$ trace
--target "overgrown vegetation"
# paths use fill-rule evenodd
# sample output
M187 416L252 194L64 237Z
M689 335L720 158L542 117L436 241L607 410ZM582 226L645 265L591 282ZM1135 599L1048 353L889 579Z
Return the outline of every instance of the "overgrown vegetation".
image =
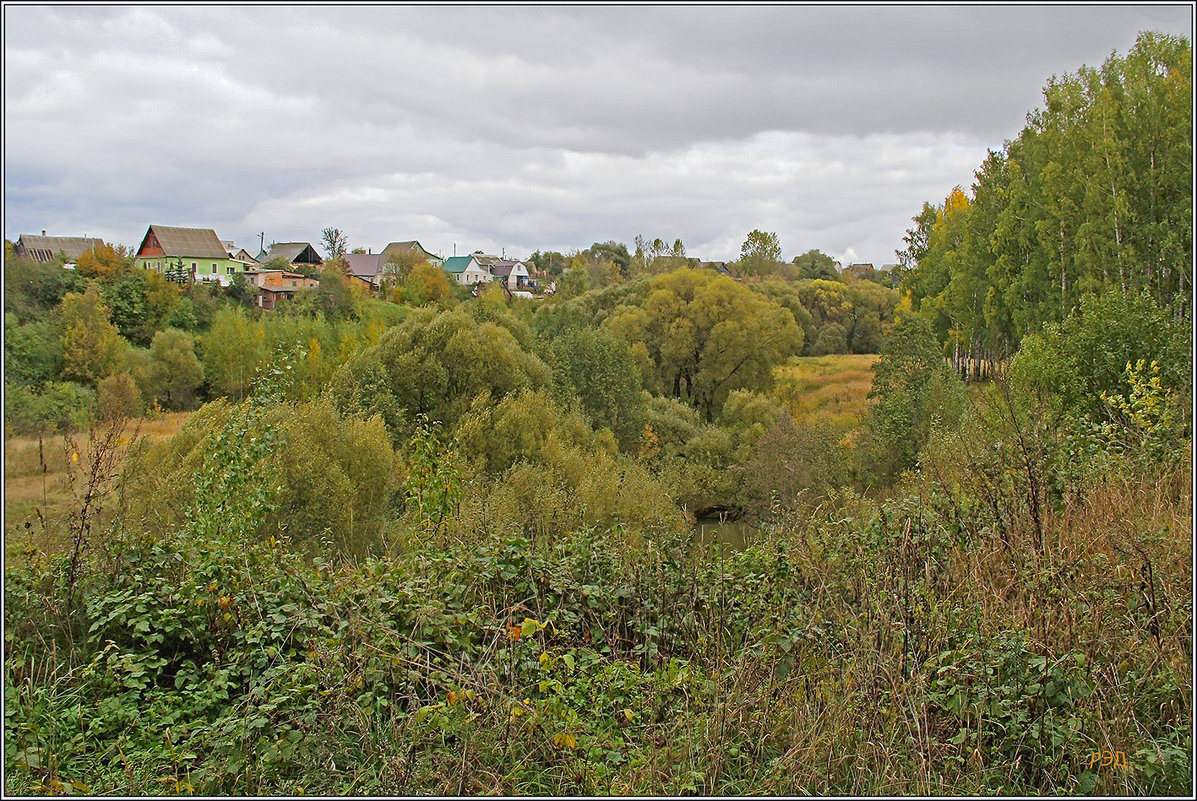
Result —
M681 242L596 245L557 265L565 292L534 305L491 290L474 297L444 291L417 263L394 264L385 301L354 296L335 266L311 293L267 315L201 286L183 292L127 270L127 255L110 248L80 260L80 273L17 263L6 274L6 430L42 433L6 453L6 477L34 484L5 536L5 790L7 794L708 795L1192 794L1192 525L1190 308L1165 292L1094 286L1064 313L1027 326L995 380L966 386L947 358L963 340L941 326L942 306L869 280L845 281L817 250L782 265L773 237L755 230L743 247L739 281L687 259ZM702 540L691 524L710 515L753 525L743 549ZM156 421L182 410L187 421L167 435L146 436L134 419L147 410Z

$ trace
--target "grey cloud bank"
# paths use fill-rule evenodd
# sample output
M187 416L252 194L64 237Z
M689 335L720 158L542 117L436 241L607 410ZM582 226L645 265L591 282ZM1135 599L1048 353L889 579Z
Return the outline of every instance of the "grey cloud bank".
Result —
M412 237L444 255L476 249L525 255L533 250L582 248L609 238L631 244L636 234L684 241L691 256L734 260L748 230L777 231L786 258L816 247L845 260L889 261L922 201L939 201L957 184L968 186L985 153L1017 134L1049 78L1127 51L1141 30L1191 36L1191 5L1073 6L440 7L417 6L291 7L5 6L5 237L48 230L59 235L87 234L135 246L150 223L209 227L253 250L261 230L269 241L316 241L325 225L347 230L351 246L377 247Z

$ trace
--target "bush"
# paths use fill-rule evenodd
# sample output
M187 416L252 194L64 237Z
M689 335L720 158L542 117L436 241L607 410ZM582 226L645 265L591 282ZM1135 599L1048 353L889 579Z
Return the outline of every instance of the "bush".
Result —
M746 461L730 469L736 480L735 503L750 520L765 521L793 511L801 504L813 506L823 500L829 491L847 483L850 477L848 450L840 443L840 436L834 427L824 422L813 422L799 426L784 412L775 419L775 423L756 440Z
M915 466L919 453L929 440L934 429L953 426L963 411L966 395L963 385L947 366L929 323L919 317L907 316L896 323L874 368L874 381L868 397L871 403L862 428L858 457L862 476L866 484L885 485L891 482L903 471Z
M90 422L95 396L95 390L70 382L50 382L37 390L5 382L5 431L14 434L40 434L84 429Z
M118 372L103 379L97 384L95 403L95 419L105 421L139 417L142 413L143 408L141 392L134 381L128 373Z
M1103 392L1113 394L1122 390L1125 367L1140 360L1159 363L1162 386L1177 393L1178 411L1185 409L1191 396L1191 323L1185 317L1176 318L1157 306L1149 294L1127 295L1113 289L1105 294L1085 297L1076 311L1060 324L1047 324L1042 333L1026 337L1011 364L1011 376L1019 390L1034 393L1038 403L1059 406L1065 412L1099 419L1107 413L1101 398Z
M830 354L842 354L848 352L847 336L845 328L838 323L829 323L820 329L818 335L809 354L813 356L820 356Z
M312 404L280 404L253 412L246 404L209 403L196 412L174 438L158 443L144 445L130 457L126 472L130 524L161 537L193 518L204 482L199 479L210 473L216 489L229 494L228 499L212 501L222 512L223 529L246 521L235 521L231 505L242 506L259 495L250 529L256 536L281 535L305 548L318 548L323 543L341 552L361 553L382 544L384 529L398 513L399 466L380 418L364 419L339 414L326 400Z

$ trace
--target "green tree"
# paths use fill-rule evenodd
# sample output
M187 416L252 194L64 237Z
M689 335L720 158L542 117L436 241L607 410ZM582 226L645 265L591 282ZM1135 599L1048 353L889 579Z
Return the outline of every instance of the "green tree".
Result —
M811 356L818 356L830 354L842 354L848 352L847 333L844 326L835 322L831 322L820 329L810 352Z
M22 385L39 385L57 378L62 368L62 340L53 320L43 319L21 325L16 314L6 312L4 336L4 371L6 379Z
M576 396L595 429L611 428L623 448L631 448L640 433L642 400L640 375L626 342L607 333L589 328L572 331L553 340L548 349L548 360L553 369L557 386L568 394Z
M590 287L590 281L585 267L575 266L565 272L558 282L556 295L563 299L573 298L587 291Z
M902 286L916 310L933 323L937 336L956 354L994 361L1013 351L1023 337L1066 319L1083 298L1114 288L1125 295L1147 290L1161 309L1180 299L1176 313L1190 316L1192 245L1191 42L1184 38L1142 33L1125 58L1113 53L1099 69L1081 67L1076 73L1053 77L1043 91L1043 106L1029 114L1024 129L998 152L990 152L977 172L971 195L955 189L939 208L925 204L898 255L903 267Z
M324 250L327 255L328 260L335 260L342 256L346 251L348 247L348 235L339 228L327 227L321 231L321 243Z
M777 235L772 232L763 232L755 228L748 236L742 245L739 266L740 271L747 275L764 275L776 272L778 263L782 260L781 251Z
M929 323L918 315L907 315L898 320L886 340L874 369L874 381L868 397L871 403L863 425L862 440L858 452L865 482L883 485L893 481L902 471L915 466L919 454L937 425L953 425L963 410L966 399L964 387L948 367Z
M611 240L603 243L596 242L588 249L587 254L596 262L606 261L615 264L623 276L628 276L631 263L631 256L628 251L626 245Z
M354 295L347 276L347 266L342 258L338 257L326 261L320 272L318 287L314 290L318 310L331 322L335 322L356 317L356 305Z
M155 331L163 327L180 297L180 289L155 271L139 270L129 270L118 274L113 278L102 283L101 292L113 323L129 342L140 347L149 346Z
M221 396L240 401L247 397L256 375L267 363L268 354L264 331L261 325L252 321L241 307L222 308L215 313L211 327L200 339L200 345L203 374L211 390L211 397Z
M367 414L382 413L390 427L424 414L430 421L440 422L451 428L470 406L476 396L485 391L497 400L519 389L548 387L552 381L549 368L538 358L522 349L510 330L494 322L479 322L460 309L438 313L424 309L414 309L403 323L384 332L377 345L364 349L336 371L329 389L338 408ZM403 437L406 433L392 428L392 436Z
M69 293L63 298L60 311L63 361L63 376L94 385L115 369L128 345L115 326L110 322L108 310L102 299L98 282L91 281L83 294Z
M830 256L817 249L813 249L793 258L792 262L798 269L798 278L811 279L841 280L837 262Z
M3 272L4 288L4 307L6 314L11 313L16 315L20 323L44 320L49 312L59 305L68 292L83 292L89 281L76 270L67 270L57 263L46 264L15 257L5 259Z
M444 270L433 266L426 261L420 260L409 269L402 285L402 297L406 303L416 306L440 302L451 296L452 287L448 276Z
M729 392L739 389L767 390L772 384L772 368L799 352L804 338L791 312L730 278L708 271L683 269L654 278L647 288L649 292L639 307L621 309L607 321L608 329L632 345L642 344L654 369L656 385L672 397L691 403L711 419L715 410L720 409Z
M1078 309L1061 323L1048 323L1040 333L1027 337L1011 365L1011 376L1016 386L1032 394L1040 405L1098 418L1105 412L1101 394L1115 394L1124 390L1124 376L1127 365L1143 360L1160 364L1162 385L1184 399L1191 397L1191 329L1184 317L1176 318L1158 306L1147 291L1124 296L1119 289L1113 288L1104 293L1083 299Z
M204 376L203 367L194 350L194 339L185 332L173 329L166 329L155 333L150 349L149 390L146 396L158 400L166 409L183 410L192 408L195 400L196 390L201 386Z

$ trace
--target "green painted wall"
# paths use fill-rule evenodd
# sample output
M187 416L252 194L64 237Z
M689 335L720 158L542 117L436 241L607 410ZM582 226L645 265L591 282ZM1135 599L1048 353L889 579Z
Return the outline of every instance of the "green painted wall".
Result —
M230 275L229 268L233 269L235 273L245 272L250 266L240 262L226 258L221 259L190 257L183 257L183 270L190 272L194 263L198 277L218 275L226 277ZM173 257L150 257L136 259L135 264L144 269L151 269L161 273L169 269L173 269L177 259ZM216 266L214 273L212 265Z

